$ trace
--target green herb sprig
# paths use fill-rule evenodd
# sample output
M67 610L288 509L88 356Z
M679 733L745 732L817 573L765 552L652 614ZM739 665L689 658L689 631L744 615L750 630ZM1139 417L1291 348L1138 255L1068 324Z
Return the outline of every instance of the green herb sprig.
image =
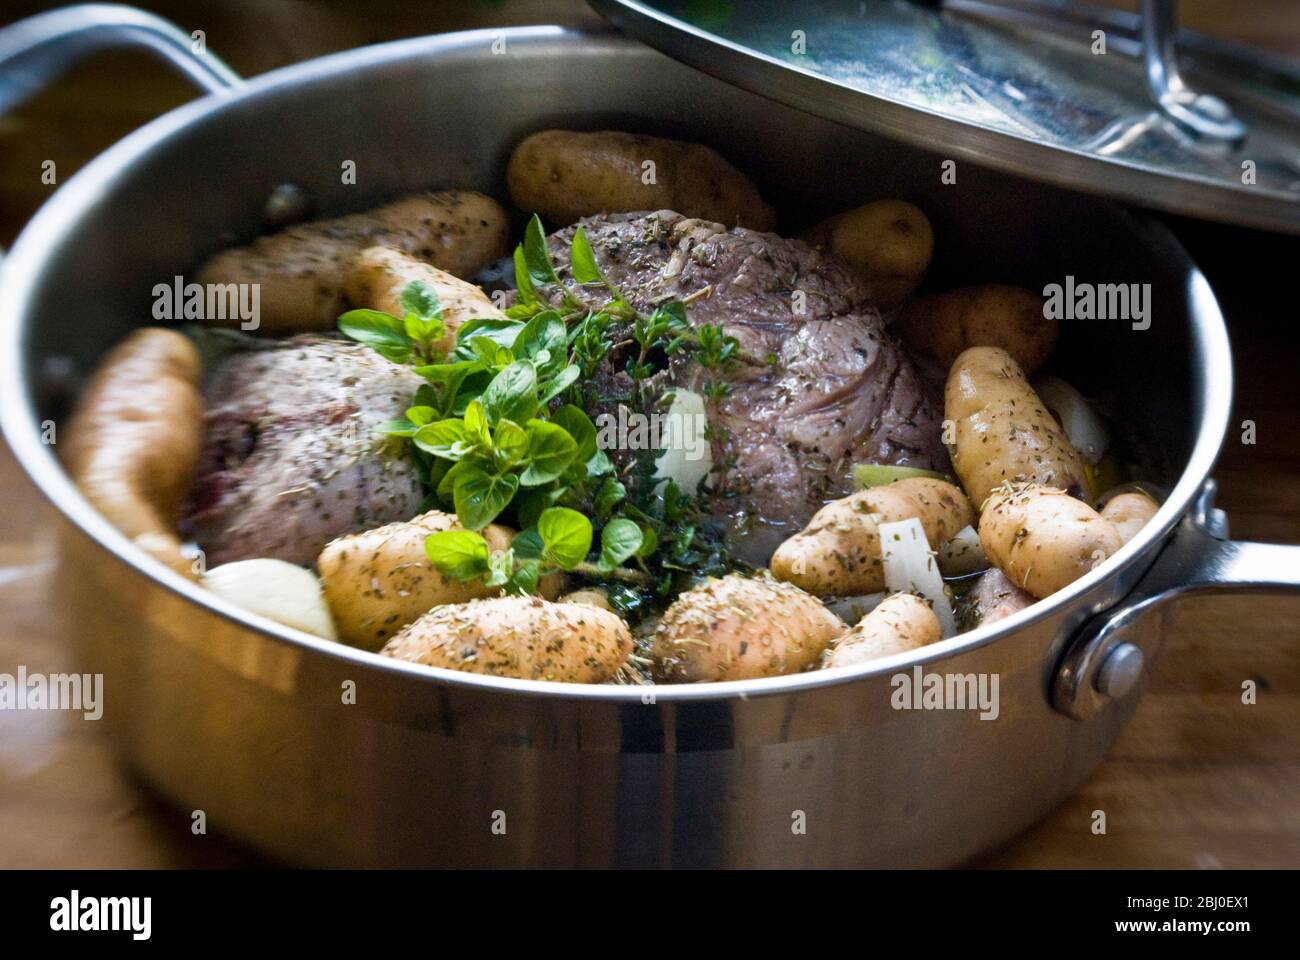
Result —
M640 406L642 383L656 372L650 358L690 350L706 369L723 370L734 360L739 344L715 325L690 328L684 304L676 300L643 314L603 274L581 226L576 230L569 250L573 285L563 283L552 261L540 220L534 215L514 256L518 299L503 316L473 319L460 324L448 357L437 350L446 332L436 290L419 280L401 291L402 319L374 310L352 310L340 317L340 330L395 363L409 364L424 380L402 420L382 424L381 433L413 446L431 506L452 507L464 529L430 534L425 545L431 563L447 575L523 594L535 592L542 577L565 570L611 586L616 602L630 608L651 595L665 596L678 574L711 570L725 564L716 543L700 534L698 508L672 481L656 485L651 479L655 451L639 458L640 479L635 503L597 442L597 429L583 408L579 381L591 378L611 348L609 332L614 323L629 325L636 348L626 365L634 385L629 399ZM520 530L506 550L492 554L481 530L505 516ZM602 294L595 310L585 306L578 292ZM559 308L538 294L543 286L556 290Z

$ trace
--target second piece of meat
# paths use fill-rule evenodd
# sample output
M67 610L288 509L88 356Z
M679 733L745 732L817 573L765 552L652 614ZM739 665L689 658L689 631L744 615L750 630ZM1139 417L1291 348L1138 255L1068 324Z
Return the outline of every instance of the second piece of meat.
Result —
M763 564L780 542L803 527L820 505L852 491L852 464L866 462L945 468L948 460L941 444L939 407L852 273L804 242L659 211L588 218L580 222L604 273L639 310L648 311L668 299L689 299L688 316L692 325L719 324L740 343L740 359L725 376L731 392L708 411L716 464L725 464L717 480L725 495L714 498L713 512L727 522L733 549L747 561ZM549 246L562 280L571 280L567 259L574 228L553 234ZM674 364L673 380L696 391L713 373L690 362ZM582 293L597 307L603 295L593 290ZM610 373L616 375L623 358L613 356ZM557 291L550 287L541 294L558 299Z
M413 461L385 448L375 429L381 422L401 418L421 380L408 368L389 363L369 348L341 340L302 337L225 358L209 376L205 388L205 415L203 447L188 515L188 530L205 553L208 566L266 556L304 565L312 564L325 544L337 537L416 515L423 495Z

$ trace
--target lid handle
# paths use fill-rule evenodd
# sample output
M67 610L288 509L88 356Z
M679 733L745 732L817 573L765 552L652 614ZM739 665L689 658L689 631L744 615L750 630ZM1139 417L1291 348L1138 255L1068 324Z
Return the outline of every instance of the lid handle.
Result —
M1179 72L1176 53L1176 0L1142 0L1142 50L1147 86L1154 100L1169 117L1195 135L1236 144L1245 140L1246 128L1235 117L1227 104L1212 95L1196 93L1185 84Z

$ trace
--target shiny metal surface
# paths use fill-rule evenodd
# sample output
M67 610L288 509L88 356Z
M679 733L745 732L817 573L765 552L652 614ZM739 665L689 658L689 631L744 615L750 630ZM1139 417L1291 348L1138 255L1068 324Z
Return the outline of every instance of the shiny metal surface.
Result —
M1226 222L1300 234L1300 68L1295 64L1243 54L1240 48L1180 35L1181 72L1170 45L1171 29L1159 16L1147 23L1149 55L1143 57L1143 24L1131 15L1077 3L1061 4L1022 0L953 0L940 4L893 0L827 0L813 4L766 0L589 0L591 6L620 28L682 61L747 89L829 119L942 153L944 159L967 160L1033 179L1151 207ZM1150 4L1153 12L1168 17L1169 4ZM1234 124L1248 131L1243 144Z
M1226 540L1226 530L1221 529L1222 512L1213 507L1214 483L1209 481L1156 563L1140 581L1119 609L1107 612L1080 630L1062 663L1053 685L1053 702L1058 710L1077 719L1086 719L1105 709L1108 699L1116 695L1105 675L1117 653L1124 648L1137 649L1149 663L1158 655L1166 636L1164 616L1172 602L1189 595L1241 590L1251 592L1292 592L1300 590L1300 547Z
M1108 697L1113 698L1123 697L1133 690L1141 679L1145 664L1145 656L1139 647L1126 643L1121 643L1111 650L1099 668L1094 685L1099 692Z
M1232 370L1221 314L1204 280L1164 228L1112 205L970 167L956 191L933 176L936 157L775 104L702 75L627 39L544 28L506 30L506 55L492 54L498 31L425 38L350 52L258 77L229 99L207 98L169 114L117 145L68 182L29 224L0 273L0 422L19 460L61 515L64 627L83 652L79 668L105 674L104 724L131 766L184 810L204 810L209 825L293 862L327 865L933 866L960 862L1021 831L1083 782L1123 726L1138 698L1111 703L1082 724L1051 707L1056 668L1080 626L1118 603L1146 572L1208 475L1228 421ZM469 186L501 196L509 147L533 130L555 124L634 129L709 142L752 175L779 210L799 212L783 231L870 198L902 195L926 207L941 241L935 286L997 276L1037 286L1061 276L1151 283L1158 313L1146 331L1123 322L1072 330L1058 351L1063 376L1128 412L1155 479L1171 489L1157 517L1118 555L1060 594L993 626L853 670L719 684L652 687L580 686L491 678L403 664L280 627L206 593L141 553L89 508L40 439L41 421L62 418L70 398L41 380L51 356L87 373L108 346L148 319L152 284L189 270L213 249L257 234L270 189L289 180L301 186L321 216L360 208L416 188ZM897 680L918 670L999 678L997 719L968 710L895 710ZM340 160L356 162L358 185L340 184ZM96 303L95 324L87 327L84 303Z
M1218 98L1191 90L1183 80L1176 55L1176 0L1142 0L1142 54L1147 83L1153 101L1170 117L1194 135L1239 144L1245 140L1247 133L1245 126L1233 115L1229 106Z
M80 4L36 15L0 30L0 115L47 87L77 61L102 50L119 47L139 47L163 58L205 92L220 94L243 81L219 59L206 51L206 46L160 17L132 7L112 4Z

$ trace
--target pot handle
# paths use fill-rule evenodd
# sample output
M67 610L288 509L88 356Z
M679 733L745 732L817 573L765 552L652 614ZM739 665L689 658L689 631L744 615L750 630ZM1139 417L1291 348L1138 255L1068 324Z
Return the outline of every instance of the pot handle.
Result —
M172 23L150 13L127 6L111 4L80 4L36 15L0 29L0 115L5 114L58 79L71 65L101 50L118 47L142 47L164 58L206 93L222 94L243 83L242 79L227 66Z
M1157 654L1163 635L1160 621L1168 603L1184 596L1232 591L1276 593L1300 590L1300 547L1228 540L1226 515L1213 506L1216 482L1206 481L1189 512L1139 583L1116 607L1088 621L1074 638L1056 671L1051 696L1056 710L1076 719L1085 719L1101 711L1110 700L1122 697L1137 686L1146 664Z

